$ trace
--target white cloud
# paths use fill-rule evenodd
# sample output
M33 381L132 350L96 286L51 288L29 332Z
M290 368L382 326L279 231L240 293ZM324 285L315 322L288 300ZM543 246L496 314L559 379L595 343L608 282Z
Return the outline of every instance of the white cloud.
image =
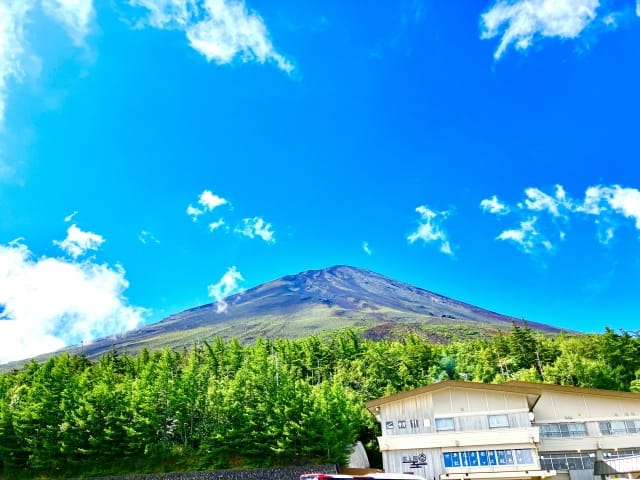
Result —
M490 9L481 15L481 38L488 39L501 36L500 43L494 54L494 59L499 59L510 45L514 46L516 50L527 50L539 37L555 37L563 39L576 39L596 17L596 11L600 5L599 0L497 0Z
M636 229L640 230L640 190L634 188L622 187L620 185L604 186L590 186L586 191L583 203L576 208L576 211L585 214L598 217L596 221L600 228L599 234L599 238L602 243L607 243L613 238L614 234L616 221L613 214L617 214L633 221Z
M91 232L86 232L77 227L74 223L67 230L67 235L65 240L52 242L75 259L84 254L89 250L97 250L105 240L101 235Z
M587 187L582 202L568 196L562 185L556 185L554 196L549 195L536 188L531 187L525 190L526 200L517 204L515 209L511 209L512 215L520 218L519 228L503 231L497 239L504 240L511 240L519 244L524 252L536 253L542 250L534 247L542 246L544 251L552 250L553 244L541 233L557 235L559 241L565 240L567 233L562 227L573 221L581 219L594 218L598 231L597 236L600 243L607 244L614 238L616 230L620 225L620 216L633 221L635 228L640 231L640 190L618 185L604 186L600 185ZM547 212L551 219L545 223L544 217L530 217L530 212ZM486 208L490 208L488 202Z
M155 235L151 232L146 230L142 230L139 235L138 238L139 239L141 243L145 244L152 243L159 244L160 242Z
M74 212L68 215L64 218L64 222L67 223L71 222L73 219L78 213L78 211L74 211Z
M187 215L191 217L194 222L197 221L198 217L202 215L204 212L200 209L189 204L186 211Z
M134 7L140 7L148 10L146 21L151 27L162 29L168 28L173 29L185 29L191 22L193 16L199 11L197 0L129 0L128 4ZM142 22L139 26L143 26Z
M39 71L41 60L36 56L28 52L26 30L34 21L32 13L40 6L45 13L63 26L76 45L83 45L86 37L89 32L89 26L94 14L92 0L42 0L38 2L34 0L0 0L0 128L4 121L10 81L21 83L29 71Z
M503 203L498 199L496 195L494 195L488 199L484 199L480 202L480 206L483 211L491 213L491 214L504 215L508 214L510 210L507 205Z
M243 62L255 61L259 63L274 62L283 72L290 73L294 70L294 65L274 48L263 19L254 11L248 9L243 0L129 0L129 5L145 8L148 12L146 22L155 28L184 30L191 47L204 56L207 60L220 64L229 64L237 57Z
M362 247L364 252L368 255L371 256L373 252L372 251L368 242L367 241L363 241Z
M210 212L219 207L229 203L226 199L215 194L209 190L204 190L198 197L198 204L203 208L195 207L189 203L186 212L194 222L202 215L206 212Z
M208 286L208 295L216 301L216 309L217 313L223 313L227 311L228 305L224 299L236 291L239 287L240 282L245 280L235 266L231 266L225 273L217 283Z
M526 200L525 198L524 204L519 204L519 208L525 208L531 211L541 212L546 211L554 217L560 217L565 215L560 211L563 209L571 209L571 202L567 199L565 189L560 185L556 185L555 198L547 194L537 188L530 187L525 190Z
M56 350L65 346L85 342L134 328L142 322L145 310L128 305L123 293L129 287L122 267L88 262L76 262L65 259L42 257L36 259L26 245L15 241L0 247L0 363L21 359Z
M618 185L611 188L612 192L608 201L611 207L618 213L627 218L634 220L636 229L640 229L640 190L632 188L623 188Z
M228 204L227 200L213 193L209 190L204 190L200 195L198 201L201 206L207 211L212 211L216 208L220 206Z
M42 5L45 12L54 19L62 24L73 41L78 46L82 46L89 32L90 23L94 15L93 0L42 0Z
M442 228L442 221L447 218L449 212L436 212L423 205L416 208L416 212L420 214L421 219L418 223L418 229L407 237L408 241L413 244L419 239L426 243L436 242L440 247L441 252L448 255L452 255L453 253L445 231Z
M225 223L224 219L219 219L219 220L212 222L209 225L209 229L210 231L214 231L224 226L226 224Z
M640 16L640 0L637 0L636 5L636 14L639 18Z
M235 232L248 237L252 239L256 237L260 237L263 240L269 243L275 243L275 237L270 223L266 223L262 218L257 216L252 218L243 218L243 227L236 227Z
M24 76L24 72L22 64L22 58L25 52L25 25L28 14L32 6L31 1L15 0L5 0L0 3L0 128L4 121L8 86L10 78L20 83Z
M619 21L624 15L620 12L610 12L601 19L602 24L606 27L611 30L615 30L619 25Z
M533 187L526 188L524 192L525 196L524 200L511 207L504 205L510 215L518 218L518 227L502 231L496 238L500 240L514 242L524 253L535 254L550 252L554 249L554 244L547 238L551 236L562 242L566 237L564 227L570 220L574 210L574 202L568 197L563 185L555 185L553 196ZM546 213L546 216L531 216L531 212Z
M615 232L615 228L611 226L601 229L601 230L599 234L599 238L600 242L604 244L608 244L614 237Z
M503 231L497 238L499 240L507 240L512 241L519 245L522 250L526 253L531 253L538 249L539 246L542 246L544 250L550 251L553 247L550 241L544 238L536 228L535 226L537 219L535 216L525 221L522 221L518 229L512 229Z

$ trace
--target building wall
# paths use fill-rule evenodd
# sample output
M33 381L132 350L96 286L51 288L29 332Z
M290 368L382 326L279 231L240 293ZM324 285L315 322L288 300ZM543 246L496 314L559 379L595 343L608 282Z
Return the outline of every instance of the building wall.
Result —
M551 391L545 391L533 409L535 424L543 429L540 438L539 450L541 454L556 452L577 451L581 452L603 450L628 449L640 447L640 395L638 400L622 399L603 395L569 394ZM556 436L547 436L544 432L545 425L565 426ZM612 432L610 428L612 424L619 427ZM570 433L567 427L573 428Z
M385 470L391 472L412 472L427 478L439 478L443 473L513 472L545 469L549 465L568 466L564 471L558 471L558 477L574 480L587 480L593 478L592 469L596 454L600 457L640 448L640 395L637 400L605 395L544 390L530 412L531 394L451 387L416 395L380 405L377 417L381 424L382 432L379 442ZM512 463L507 465L486 464L487 456L512 455ZM467 458L467 465L452 466L452 457ZM469 463L483 454L485 465Z
M539 429L532 427L526 395L501 392L452 388L408 398L381 406L378 417L384 434L379 439L385 470L391 472L413 472L428 478L437 478L444 473L463 473L467 470L492 472L539 469L539 461L535 443L539 441ZM483 455L486 464L489 456L497 460L498 455L509 455L514 460L518 451L521 457L523 451L530 452L531 461L525 465L480 465L479 455ZM459 457L466 455L478 462L477 466L463 465L445 468L444 455Z
M507 414L509 419L509 425L518 428L530 426L529 409L524 395L485 391L470 391L458 388L452 388L405 399L405 400L385 405L381 408L378 419L381 423L383 435L403 435L427 433L433 433L437 431L436 419L453 418L455 423L454 431L474 431L490 429L488 415L499 414Z
M572 421L599 420L617 418L626 418L631 417L640 418L640 400L622 399L609 396L601 396L585 394L567 393L552 391L545 391L534 407L534 413L537 422L556 421Z

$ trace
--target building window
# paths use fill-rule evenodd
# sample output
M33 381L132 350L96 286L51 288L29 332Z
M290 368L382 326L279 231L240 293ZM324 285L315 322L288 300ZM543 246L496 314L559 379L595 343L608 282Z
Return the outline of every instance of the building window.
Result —
M561 437L560 427L559 424L539 424L540 433L543 438L548 438Z
M419 428L419 421L416 419L411 419L410 422L410 426L412 429Z
M515 449L514 451L516 459L517 464L523 465L526 464L534 464L532 449Z
M540 456L540 465L543 470L593 470L596 456L594 452L568 452L566 453L561 453L545 454Z
M436 430L439 431L448 431L453 430L455 429L454 425L454 421L453 418L436 418L435 421Z
M445 468L455 468L461 466L460 457L460 452L443 452L443 462Z
M386 422L385 423L385 428L388 429L394 429L394 422L392 421L388 421Z
M399 420L398 423L398 428L401 429L405 429L406 427L406 420Z
M555 424L540 424L540 433L543 438L554 438L577 437L583 437L587 435L586 427L584 423L559 423Z
M508 449L506 450L489 450L453 452L443 452L443 461L445 468L472 467L481 467L499 465L535 465L533 449Z
M511 450L497 450L496 453L497 453L498 465L510 465L514 464L513 453Z
M508 415L489 415L488 417L489 423L489 427L492 428L496 428L509 427Z
M603 452L603 456L605 459L616 458L621 458L629 456L640 456L640 449L624 449L626 450L621 450L607 451Z
M584 423L568 423L564 424L561 424L561 430L562 432L565 425L567 430L569 437L582 437L587 435L586 426Z
M600 431L602 435L621 435L627 434L640 433L640 420L620 420L618 421L609 421L599 422Z
M485 451L487 450L483 450L478 452L479 462L481 466L488 466L497 465L497 460L496 455L494 450Z

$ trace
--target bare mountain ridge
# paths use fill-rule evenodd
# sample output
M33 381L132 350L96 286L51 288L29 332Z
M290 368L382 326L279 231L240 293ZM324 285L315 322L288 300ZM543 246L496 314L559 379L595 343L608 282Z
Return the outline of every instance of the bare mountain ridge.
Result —
M343 328L355 328L365 337L373 339L398 338L410 333L426 336L437 342L446 342L454 338L495 335L525 321L481 308L392 279L371 271L349 266L335 266L324 269L306 271L271 281L226 298L226 311L219 312L219 303L209 303L174 314L161 321L127 332L96 340L89 345L78 345L35 358L40 361L61 352L84 353L93 359L113 349L119 352L137 353L144 348L151 350L163 347L177 349L188 348L199 342L218 336L227 339L237 337L242 342L250 342L259 337L272 338L297 338L321 334ZM546 324L527 322L529 328L548 333L560 333L560 329ZM0 370L15 368L24 364L27 360L1 365Z
M175 320L216 321L254 317L272 314L291 315L311 306L324 306L336 315L351 315L355 312L361 312L384 321L398 320L398 315L391 314L389 310L416 315L502 324L508 326L521 320L484 309L462 302L362 269L346 266L336 266L325 269L304 271L296 275L289 275L226 298L228 309L224 314L215 313L217 304L208 304L170 316L164 322ZM548 331L560 331L554 327L542 324L528 323L531 328Z
M346 327L362 329L364 335L373 338L384 338L412 331L438 338L440 331L458 330L473 334L489 335L511 328L513 322L522 323L521 319L503 315L443 296L363 269L347 266L335 266L320 270L310 270L271 281L226 298L226 311L219 312L219 304L212 303L192 308L170 316L163 320L123 334L98 340L81 348L90 356L97 356L112 348L121 351L138 352L142 347L153 348L166 346L174 348L188 347L196 342L218 336L225 338L237 337L242 341L251 341L260 336L268 338L297 338ZM561 332L559 328L534 322L527 322L530 328L551 333ZM80 347L72 347L71 351L78 351Z

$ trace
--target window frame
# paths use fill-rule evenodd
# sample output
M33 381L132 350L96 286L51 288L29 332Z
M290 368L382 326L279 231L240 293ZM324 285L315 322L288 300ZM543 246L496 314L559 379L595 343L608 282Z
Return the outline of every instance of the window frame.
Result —
M437 432L442 431L455 431L455 421L453 417L444 417L440 418L436 418L434 424L435 422L435 429ZM443 426L442 427L441 422L447 422L447 426Z
M586 423L582 422L560 422L558 423L542 423L537 425L540 429L540 434L542 438L580 438L588 436L588 433Z
M501 428L509 428L510 426L509 418L507 414L496 414L494 415L488 415L488 421L490 429ZM495 420L502 420L499 422L495 423ZM493 420L493 425L492 423Z

